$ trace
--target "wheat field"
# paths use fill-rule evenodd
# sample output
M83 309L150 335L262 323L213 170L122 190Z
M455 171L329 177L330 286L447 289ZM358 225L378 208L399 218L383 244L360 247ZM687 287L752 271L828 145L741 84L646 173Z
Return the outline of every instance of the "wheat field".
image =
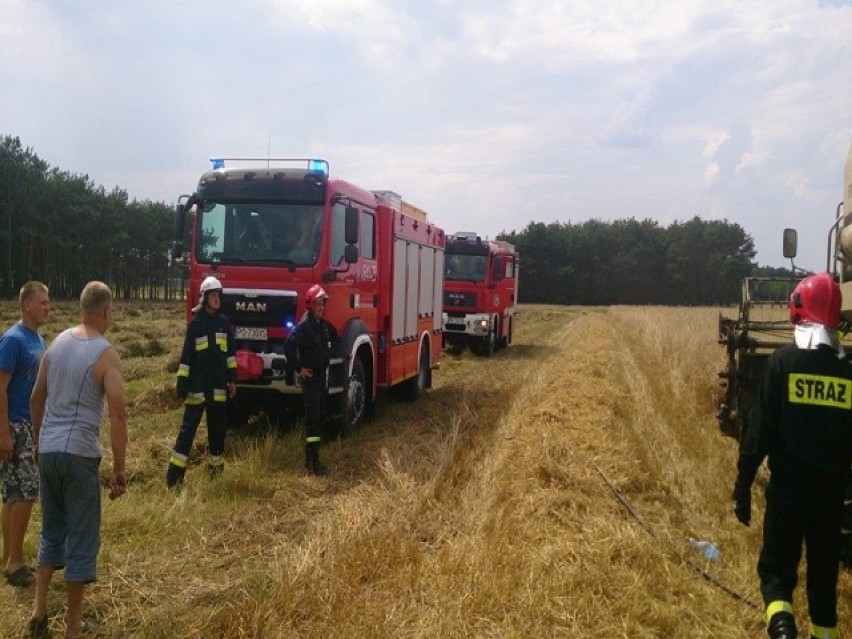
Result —
M324 443L321 454L332 472L324 479L304 475L300 423L282 431L259 419L228 435L225 474L215 482L206 476L204 427L200 428L183 491L172 493L164 488L165 467L182 414L172 389L183 332L182 309L176 304L118 303L110 338L122 354L130 416L129 491L123 499L104 503L99 581L87 589L83 614L97 621L99 637L394 637L488 637L737 638L766 636L755 567L760 542L765 470L758 477L751 528L740 527L730 510L736 443L720 436L714 414L724 350L716 344L718 310L641 307L587 308L523 305L512 345L491 358L445 354L430 391L413 405L382 394L373 421L345 440ZM0 588L0 637L22 637L34 593L2 584ZM852 571L842 571L840 587L841 636L852 636ZM48 598L54 636L63 634L64 592L58 572ZM73 303L57 303L45 332L48 339L77 320ZM722 552L718 561L707 562L684 542L687 535L714 541ZM36 554L40 521L36 506L24 548L30 558ZM800 588L795 601L801 631L807 628L807 606ZM3 327L16 319L15 304L0 305ZM105 481L111 468L108 452L100 471Z

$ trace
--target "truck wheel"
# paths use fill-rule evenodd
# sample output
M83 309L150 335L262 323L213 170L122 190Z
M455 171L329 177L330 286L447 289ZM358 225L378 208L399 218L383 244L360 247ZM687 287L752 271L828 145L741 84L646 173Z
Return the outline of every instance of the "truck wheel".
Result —
M496 343L495 326L492 326L491 330L490 330L488 335L484 338L481 344L481 354L486 357L493 355L496 349Z
M364 416L367 411L367 392L366 381L367 377L364 373L364 366L360 357L356 357L352 367L352 371L341 398L340 422L337 427L341 437L345 437L360 428L364 421Z
M243 427L247 424L252 413L252 409L245 401L240 398L238 393L237 397L229 398L226 409L227 413L227 430L237 430Z
M502 337L499 337L496 342L499 349L504 349L508 346L510 338L511 322L511 318L508 321L508 326L506 334ZM502 328L506 324L502 321L500 321L500 327ZM497 334L501 333L498 329Z
M455 337L451 339L447 338L445 333L444 338L443 347L449 351L453 355L460 355L464 348L465 344L465 340L461 338Z
M360 357L355 357L352 372L344 389L341 399L341 416L338 426L338 430L341 437L345 437L360 428L363 423L366 412L366 377L363 364Z
M401 397L407 401L414 401L422 395L426 388L429 371L429 353L424 346L419 358L417 374L413 377L405 381L401 386Z

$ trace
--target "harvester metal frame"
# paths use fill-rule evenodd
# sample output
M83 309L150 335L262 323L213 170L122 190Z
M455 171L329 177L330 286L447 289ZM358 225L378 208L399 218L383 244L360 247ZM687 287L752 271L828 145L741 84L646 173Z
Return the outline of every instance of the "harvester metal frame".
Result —
M719 403L717 418L722 434L742 441L755 399L757 388L766 359L776 349L792 341L792 331L788 319L752 319L753 311L760 307L780 310L786 309L788 297L801 278L788 277L745 277L742 284L738 318L729 318L720 313L718 324L718 343L725 346L728 358L725 370L718 372L724 391ZM781 299L771 296L762 298L761 289L769 290L770 285L783 285L786 293Z

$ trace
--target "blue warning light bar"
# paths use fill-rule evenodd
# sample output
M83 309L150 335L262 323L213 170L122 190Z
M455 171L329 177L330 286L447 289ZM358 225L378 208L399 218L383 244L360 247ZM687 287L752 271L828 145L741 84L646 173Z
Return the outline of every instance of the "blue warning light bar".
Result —
M326 176L330 175L329 174L329 165L326 160L318 159L312 159L308 161L308 168L310 172L315 173L320 173Z

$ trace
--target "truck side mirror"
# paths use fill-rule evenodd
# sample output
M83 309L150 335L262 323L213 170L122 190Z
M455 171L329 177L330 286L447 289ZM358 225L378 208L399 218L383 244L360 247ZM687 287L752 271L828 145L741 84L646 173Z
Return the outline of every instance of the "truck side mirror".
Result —
M790 228L785 228L783 234L783 257L791 259L795 257L797 253L797 233L796 229Z
M344 227L344 240L347 245L357 245L359 237L359 217L360 213L358 209L354 207L348 206L345 208Z
M358 246L355 244L346 244L344 248L344 261L349 264L355 263L358 261L359 255Z
M174 236L175 240L180 240L184 237L185 217L185 212L186 210L183 204L177 203L174 208Z
M179 261L183 256L183 240L185 232L185 222L187 206L179 201L174 208L174 239L169 252L169 257L171 262Z
M183 255L183 242L179 240L175 240L172 244L170 250L169 254L171 262L177 261L181 259Z

